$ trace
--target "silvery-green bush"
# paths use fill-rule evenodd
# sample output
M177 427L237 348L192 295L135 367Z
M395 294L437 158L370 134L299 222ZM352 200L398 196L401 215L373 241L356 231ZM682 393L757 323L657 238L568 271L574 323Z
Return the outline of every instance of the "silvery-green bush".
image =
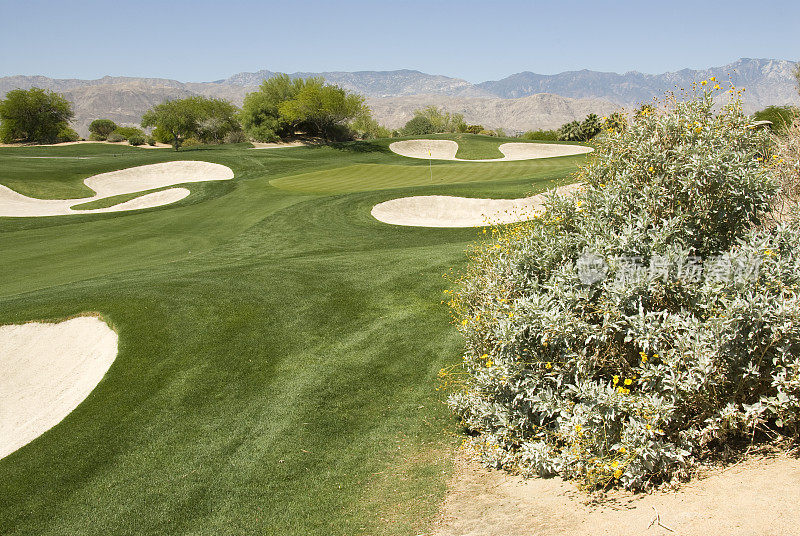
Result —
M470 441L488 464L527 474L556 475L576 479L590 488L618 485L637 490L684 476L704 457L764 435L796 436L800 427L800 233L796 227L769 228L760 222L775 193L767 134L750 128L738 100L713 112L713 92L700 92L689 101L668 100L663 107L640 115L624 128L609 132L577 178L585 187L575 197L549 198L546 212L536 220L498 230L475 250L450 302L466 343L462 364L442 372L451 405L470 433Z

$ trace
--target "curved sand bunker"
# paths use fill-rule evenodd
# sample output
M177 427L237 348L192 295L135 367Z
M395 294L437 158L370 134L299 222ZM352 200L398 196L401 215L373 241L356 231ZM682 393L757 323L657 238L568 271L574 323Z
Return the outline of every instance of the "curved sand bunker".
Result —
M473 162L489 162L514 161L585 154L594 151L591 147L572 145L535 143L506 143L499 145L498 149L506 156L502 158L473 160L456 158L458 145L455 141L447 140L407 140L392 143L389 147L391 151L402 156L413 158Z
M474 227L513 223L532 219L543 212L545 196L553 194L562 195L572 194L580 188L580 184L571 184L529 197L517 199L498 199L470 198L434 195L428 196L417 196L394 199L375 205L371 211L372 216L381 222L395 225L429 227Z
M84 180L84 184L96 192L94 196L85 198L62 200L47 200L28 197L20 194L0 184L0 217L31 217L114 212L156 207L176 202L188 196L190 192L187 188L173 188L157 192L152 192L110 207L86 210L74 209L73 206L114 196L128 194L185 183L232 179L234 175L231 169L223 165L199 161L176 161L139 166L95 175Z
M105 322L95 317L80 317L58 323L34 323L0 326L0 459L28 443L60 422L82 402L100 381L116 357L118 336Z

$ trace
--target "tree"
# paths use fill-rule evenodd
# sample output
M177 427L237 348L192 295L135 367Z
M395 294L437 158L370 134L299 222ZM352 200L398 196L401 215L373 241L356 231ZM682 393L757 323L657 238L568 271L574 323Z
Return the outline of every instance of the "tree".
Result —
M303 125L309 133L321 136L326 140L335 138L341 127L364 112L366 108L363 96L349 92L337 86L324 84L321 79L309 79L293 99L286 101L279 106L280 116L290 124Z
M238 109L231 104L221 99L212 99L198 96L164 102L155 106L143 115L141 124L144 128L155 127L153 133L154 138L162 142L171 143L176 151L187 138L196 138L207 143L218 143L230 132L242 129L237 119Z
M416 115L406 123L402 130L404 135L426 135L435 133L435 127L429 118L421 115Z
M583 130L581 127L581 123L577 121L572 121L561 126L558 131L559 140L564 141L582 141L584 135Z
M117 129L117 125L114 121L107 119L95 119L89 126L90 138L94 140L104 141L113 131Z
M602 129L603 124L597 115L592 113L588 115L581 124L582 135L583 141L588 141L598 134Z
M193 98L189 98L169 101L155 106L143 115L141 124L143 128L154 127L167 136L174 149L177 151L185 139L196 133L198 129L198 107L194 105Z
M66 133L73 134L68 124L74 115L72 105L61 95L51 91L34 87L28 90L17 89L8 92L4 100L0 100L0 141L7 143L17 141L39 143L52 143L58 141L60 133Z
M223 142L230 133L241 131L242 127L237 118L239 110L231 103L222 99L203 99L197 102L200 109L198 135L199 139L205 143L211 143L218 144Z
M281 115L279 108L283 103L294 99L307 82L303 79L292 80L288 75L282 73L263 81L258 91L249 93L245 97L240 116L241 122L246 133L254 140L264 142L275 141L287 136L294 134L294 129L297 125L289 121Z

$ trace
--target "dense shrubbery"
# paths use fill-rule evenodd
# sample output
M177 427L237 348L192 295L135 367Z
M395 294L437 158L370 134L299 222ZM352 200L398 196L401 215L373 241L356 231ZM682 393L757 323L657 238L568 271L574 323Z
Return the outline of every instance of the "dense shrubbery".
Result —
M222 99L215 99L198 96L169 101L155 106L143 115L141 126L146 128L153 127L152 137L159 142L172 144L176 151L189 138L193 138L202 143L221 143L229 134L242 130L237 118L238 109L230 103Z
M59 131L56 138L56 142L70 142L79 141L81 138L79 134L74 130L67 126L63 126Z
M771 229L760 224L775 192L774 169L767 133L750 129L738 99L714 115L711 92L685 102L671 100L663 111L645 112L623 129L608 134L577 178L585 187L575 198L550 198L543 217L499 231L491 242L479 247L451 302L466 343L461 375L455 369L441 372L451 392L449 403L475 437L470 440L489 464L526 473L578 479L589 488L617 485L636 490L688 474L693 466L709 454L764 434L798 436L800 417L800 229L781 226Z
M478 125L466 125L462 114L452 114L435 106L428 106L422 109L415 110L414 117L407 122L403 129L403 135L421 135L437 133L452 133L459 132L478 133L484 128Z
M0 100L0 142L8 143L15 142L50 143L62 141L62 136L71 137L72 131L68 124L74 115L71 104L61 95L50 91L34 87L28 90L17 89L9 91L4 99Z
M291 79L288 75L280 74L263 82L258 91L246 95L240 116L244 129L252 139L263 142L276 141L293 135L298 132L313 136L319 136L329 140L339 140L353 136L347 124L360 117L369 116L369 110L364 103L364 98L357 94L351 93L335 85L326 84L323 78Z
M524 133L519 137L526 140L559 141L559 136L557 131L553 130L532 130Z
M753 114L753 119L757 121L771 121L773 133L784 134L792 124L794 120L800 116L800 108L792 106L769 106Z

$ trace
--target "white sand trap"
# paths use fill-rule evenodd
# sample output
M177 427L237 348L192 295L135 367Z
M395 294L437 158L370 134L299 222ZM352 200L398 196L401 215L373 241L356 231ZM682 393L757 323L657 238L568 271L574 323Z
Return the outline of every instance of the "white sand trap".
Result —
M404 197L376 204L371 211L372 216L381 222L396 225L426 227L472 227L505 224L529 220L543 213L544 196L552 194L568 195L580 189L580 184L571 184L529 197L517 199L499 199L469 198L439 195Z
M458 145L455 141L447 140L408 140L391 143L389 147L391 151L402 156L420 159L430 159L469 162L493 162L514 161L585 154L594 151L591 147L576 145L536 143L506 143L499 145L498 149L506 156L502 158L473 160L456 158Z
M82 402L101 380L117 356L118 335L103 321L95 317L80 317L58 323L34 323L0 326L0 459L28 443L60 422Z
M28 197L20 194L0 184L0 217L31 217L114 212L156 207L176 202L186 197L190 192L185 188L173 188L143 195L139 197L110 207L86 210L74 209L73 206L114 196L135 193L185 183L232 179L235 173L225 165L199 161L174 161L140 166L96 175L85 179L84 183L95 192L95 196L79 199L57 200L47 200Z

